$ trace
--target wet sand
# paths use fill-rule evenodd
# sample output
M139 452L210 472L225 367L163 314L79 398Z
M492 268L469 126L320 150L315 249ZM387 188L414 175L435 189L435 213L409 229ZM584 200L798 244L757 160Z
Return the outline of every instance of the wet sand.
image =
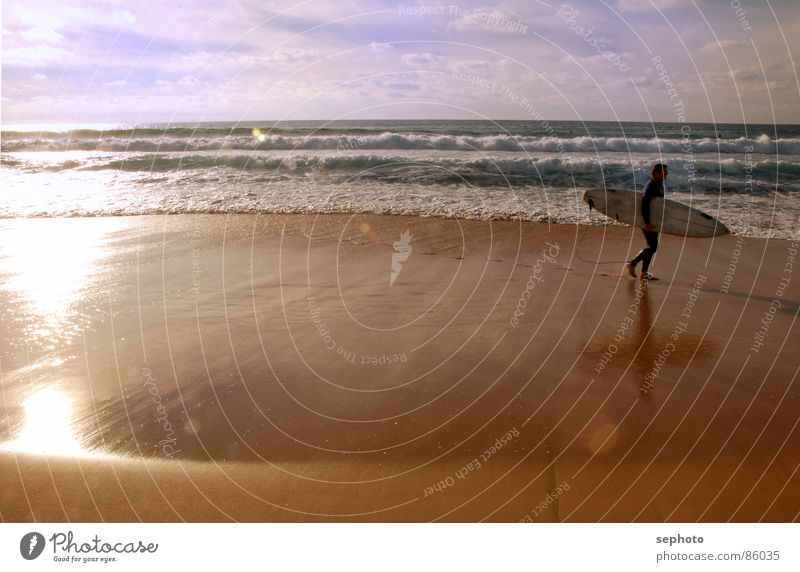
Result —
M711 240L665 237L651 270L662 279L645 285L621 272L622 262L643 247L640 233L632 229L376 216L189 215L185 216L8 220L0 222L0 258L2 414L0 418L0 517L5 521L657 521L795 521L800 519L800 435L798 431L800 346L797 325L800 277L791 242L727 236Z

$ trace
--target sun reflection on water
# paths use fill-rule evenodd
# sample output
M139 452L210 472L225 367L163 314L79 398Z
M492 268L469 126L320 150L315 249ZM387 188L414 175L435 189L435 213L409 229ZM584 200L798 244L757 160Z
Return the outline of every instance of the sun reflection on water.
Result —
M98 264L105 254L106 236L110 229L106 221L94 220L85 222L78 219L50 219L31 222L26 220L4 222L0 235L0 266L3 278L0 288L22 302L21 308L28 326L28 334L50 344L71 339L79 331L79 325L75 319L74 306L93 281L98 272Z
M73 400L68 394L52 386L48 386L36 391L21 402L24 410L24 424L13 440L3 445L3 449L16 452L65 456L87 456L91 454L83 448L74 427L74 419Z

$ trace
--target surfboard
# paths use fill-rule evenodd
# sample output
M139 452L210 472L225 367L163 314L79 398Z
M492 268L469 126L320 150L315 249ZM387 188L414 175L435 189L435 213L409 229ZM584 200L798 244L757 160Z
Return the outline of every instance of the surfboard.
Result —
M705 238L725 235L731 233L724 225L713 217L693 207L671 200L658 197L650 202L650 215L651 221L657 231L679 236ZM592 208L615 220L639 227L645 227L641 211L642 193L625 190L596 188L588 190L584 193L584 201Z

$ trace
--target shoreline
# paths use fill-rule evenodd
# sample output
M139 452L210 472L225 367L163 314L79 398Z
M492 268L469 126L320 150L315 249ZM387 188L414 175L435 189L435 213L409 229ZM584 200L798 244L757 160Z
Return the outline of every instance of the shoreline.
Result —
M76 214L9 216L0 215L0 223L29 220L116 219L140 219L169 217L178 219L182 217L291 217L314 218L339 217L379 217L409 219L429 219L458 222L483 223L512 223L522 225L530 224L571 228L577 227L578 231L590 229L632 229L631 225L610 219L601 213L592 211L597 218L597 224L587 224L586 221L572 222L550 221L548 216L544 215L538 219L526 218L510 215L495 214L489 217L466 217L435 213L402 213L347 210L324 212L287 212L255 211L243 212L196 211L179 213L171 212L157 212L138 214ZM728 227L731 232L727 236L749 239L792 242L800 239L800 232L795 230L795 236L762 236L758 234L742 234ZM712 240L712 238L690 238L660 232L661 237L670 237L674 239L701 240Z

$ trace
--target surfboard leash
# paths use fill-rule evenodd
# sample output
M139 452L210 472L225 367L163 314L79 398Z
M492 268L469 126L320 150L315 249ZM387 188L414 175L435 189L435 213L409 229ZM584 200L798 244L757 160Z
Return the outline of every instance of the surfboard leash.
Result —
M589 229L589 225L585 225L582 233L579 239L576 243L575 249L575 253L579 260L591 264L599 265L608 264L623 264L629 261L627 260L623 260L619 261L615 260L611 261L590 260L583 258L580 254L579 249L580 245L584 239ZM593 201L590 199L588 203L590 212L593 207Z

